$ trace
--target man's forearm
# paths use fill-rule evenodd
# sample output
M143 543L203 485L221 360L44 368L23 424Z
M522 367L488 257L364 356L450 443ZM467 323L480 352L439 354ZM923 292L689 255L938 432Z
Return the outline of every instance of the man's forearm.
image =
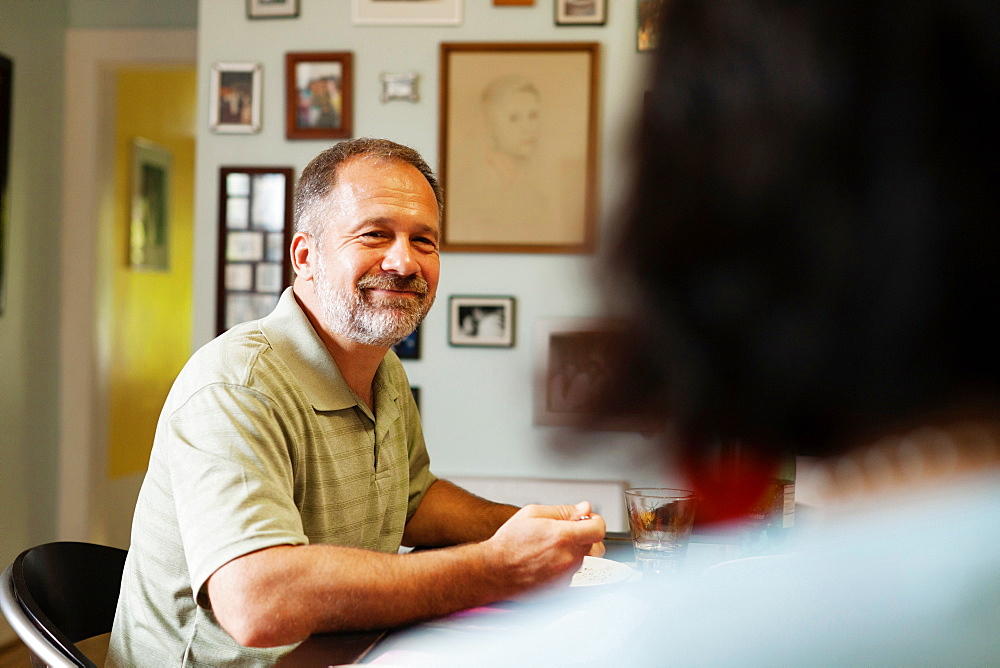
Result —
M403 537L403 544L412 547L420 546L434 547L481 541L488 538L519 509L515 506L495 503L474 495L446 480L437 480L426 492L417 510L407 523Z

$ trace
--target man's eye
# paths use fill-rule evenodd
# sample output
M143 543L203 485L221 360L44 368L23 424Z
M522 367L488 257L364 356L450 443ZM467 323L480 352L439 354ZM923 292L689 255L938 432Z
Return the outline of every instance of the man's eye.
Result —
M385 232L377 231L370 231L363 234L362 236L372 238L386 238Z

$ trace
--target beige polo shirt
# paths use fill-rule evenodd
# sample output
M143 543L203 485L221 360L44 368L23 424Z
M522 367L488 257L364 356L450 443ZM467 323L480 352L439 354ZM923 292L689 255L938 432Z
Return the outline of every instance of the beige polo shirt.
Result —
M203 588L210 575L230 560L262 548L286 544L334 544L391 553L398 551L405 523L433 481L418 415L404 370L395 353L389 352L379 367L374 380L374 413L351 391L289 288L268 317L235 327L197 351L176 379L160 415L148 470L135 511L131 542L112 638L109 665L243 666L272 663L292 647L263 650L240 647L216 622Z

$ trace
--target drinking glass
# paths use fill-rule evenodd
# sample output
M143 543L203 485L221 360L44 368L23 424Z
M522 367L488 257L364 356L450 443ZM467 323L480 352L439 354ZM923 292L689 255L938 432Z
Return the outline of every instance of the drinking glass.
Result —
M634 488L625 490L625 496L630 528L637 565L644 577L676 574L682 567L694 521L696 502L696 493L686 490L663 488Z

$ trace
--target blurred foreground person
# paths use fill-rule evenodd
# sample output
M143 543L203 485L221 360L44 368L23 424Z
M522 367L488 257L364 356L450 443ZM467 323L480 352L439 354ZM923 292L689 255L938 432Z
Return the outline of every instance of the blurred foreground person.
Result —
M650 91L643 110L630 209L613 256L615 298L633 300L632 359L621 361L615 388L601 405L607 410L668 417L677 428L682 457L695 472L709 469L702 450L710 442L736 442L765 459L793 449L821 456L828 516L798 528L794 553L659 584L595 587L585 596L537 603L518 632L451 649L457 664L474 654L496 665L1000 665L1000 344L994 323L1000 321L1000 284L997 155L991 142L1000 52L999 4L991 1L896 2L672 0L667 3Z

